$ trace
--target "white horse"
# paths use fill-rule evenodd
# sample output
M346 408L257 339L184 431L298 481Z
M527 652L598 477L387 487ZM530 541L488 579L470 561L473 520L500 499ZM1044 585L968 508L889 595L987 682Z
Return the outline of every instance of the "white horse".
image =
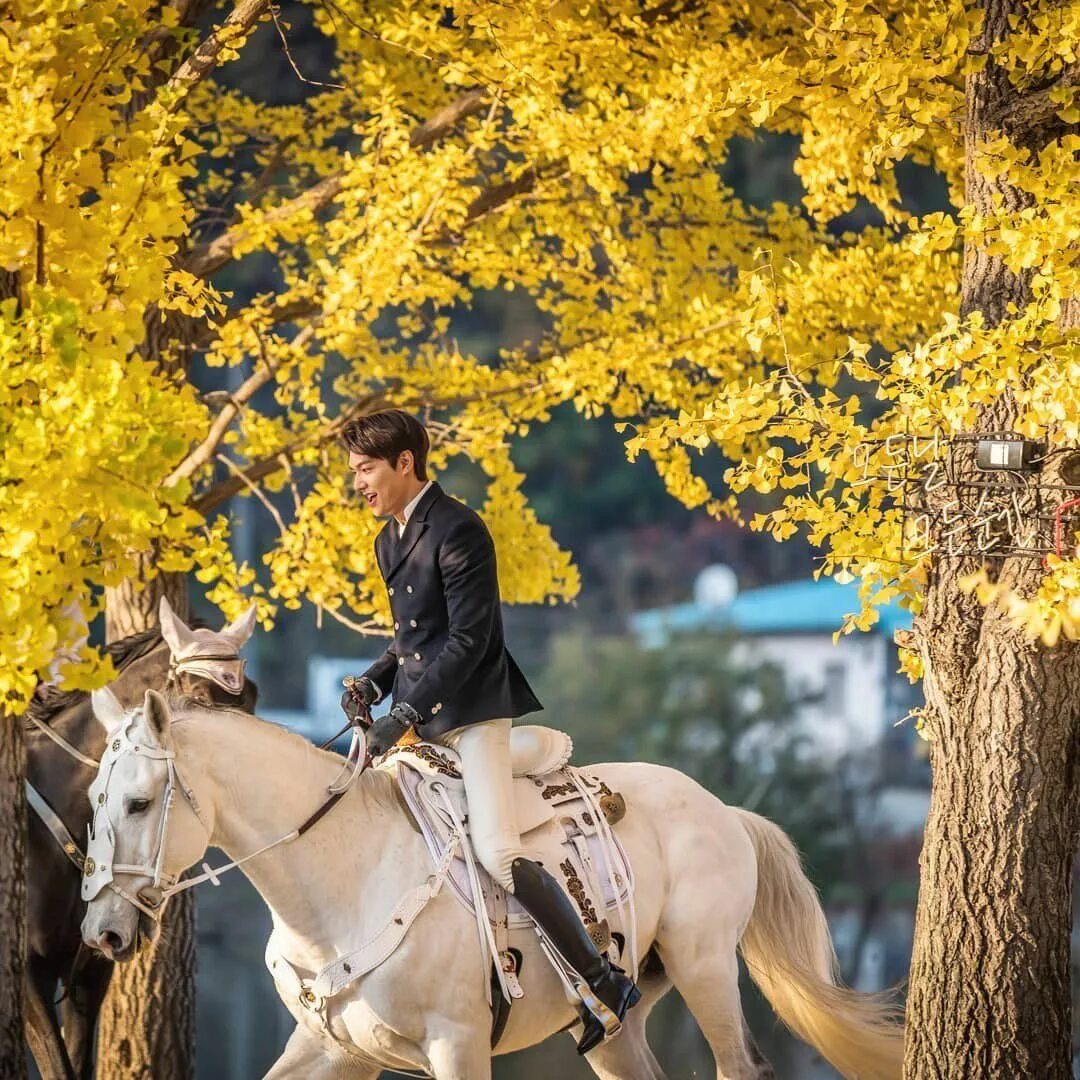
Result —
M823 912L790 841L779 828L757 815L727 805L674 769L643 763L591 765L588 770L625 796L626 812L617 829L635 871L638 936L646 959L638 975L643 1000L629 1012L620 1034L591 1051L586 1060L601 1079L647 1080L664 1076L645 1039L645 1021L652 1006L674 984L709 1042L720 1079L743 1080L772 1075L751 1050L740 1007L736 949L782 1020L850 1079L895 1080L901 1073L901 1033L895 1013L878 999L837 986L835 957ZM87 906L83 940L117 960L131 957L161 891L152 886L155 864L166 884L216 846L237 860L295 829L322 804L343 760L272 724L232 709L210 708L148 691L141 708L125 712L107 690L93 693L94 707L115 748L126 747L112 764L104 803L122 891L102 888ZM328 1001L329 1034L275 974L284 1002L299 1022L269 1078L374 1080L383 1069L415 1069L441 1080L484 1080L491 1077L490 1016L473 915L445 888L434 897L388 959ZM372 937L386 922L395 900L433 872L428 850L394 795L392 776L369 768L311 830L246 862L242 868L272 911L272 947L301 972L314 973ZM580 1035L576 1013L532 932L515 930L512 943L522 951L521 982L526 995L513 1009L497 1050L501 1054L533 1045L564 1029Z

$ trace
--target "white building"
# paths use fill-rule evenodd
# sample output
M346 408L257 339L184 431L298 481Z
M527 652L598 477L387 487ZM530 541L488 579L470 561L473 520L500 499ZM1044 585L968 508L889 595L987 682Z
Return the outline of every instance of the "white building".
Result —
M860 611L856 584L841 584L830 578L809 579L738 592L731 569L716 565L700 575L692 602L639 612L631 617L631 629L645 646L662 647L674 634L726 630L737 635L734 655L750 662L770 661L782 670L789 694L798 702L798 717L811 737L817 753L830 760L870 757L875 763L877 793L873 810L886 830L905 833L921 829L926 817L928 771L911 719L901 724L912 708L922 704L921 691L899 672L894 632L911 626L911 614L895 603L881 606L878 620L871 630L833 637L847 615Z

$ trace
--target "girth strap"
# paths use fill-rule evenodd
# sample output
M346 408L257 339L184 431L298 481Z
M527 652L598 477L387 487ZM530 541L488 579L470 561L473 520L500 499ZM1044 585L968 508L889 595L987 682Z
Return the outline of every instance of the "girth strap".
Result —
M25 791L28 803L52 835L68 858L82 874L84 862L84 854L60 818L28 780L25 783Z

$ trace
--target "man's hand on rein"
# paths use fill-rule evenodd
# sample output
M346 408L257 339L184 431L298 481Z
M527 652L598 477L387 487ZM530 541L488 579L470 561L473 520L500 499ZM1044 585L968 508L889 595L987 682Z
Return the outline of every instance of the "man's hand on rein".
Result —
M352 724L360 723L362 718L367 719L367 710L379 697L379 690L369 678L363 677L357 678L349 677L344 680L345 689L340 700L341 707Z

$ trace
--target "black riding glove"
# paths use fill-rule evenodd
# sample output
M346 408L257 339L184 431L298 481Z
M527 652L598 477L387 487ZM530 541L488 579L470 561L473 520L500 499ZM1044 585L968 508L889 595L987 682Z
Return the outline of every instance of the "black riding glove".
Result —
M361 677L350 681L343 693L340 702L341 707L352 724L356 724L362 706L370 706L379 698L380 692L372 680L366 677Z
M391 747L411 728L422 720L417 711L405 702L399 702L394 705L387 714L375 721L367 732L367 745L372 757L378 757Z

